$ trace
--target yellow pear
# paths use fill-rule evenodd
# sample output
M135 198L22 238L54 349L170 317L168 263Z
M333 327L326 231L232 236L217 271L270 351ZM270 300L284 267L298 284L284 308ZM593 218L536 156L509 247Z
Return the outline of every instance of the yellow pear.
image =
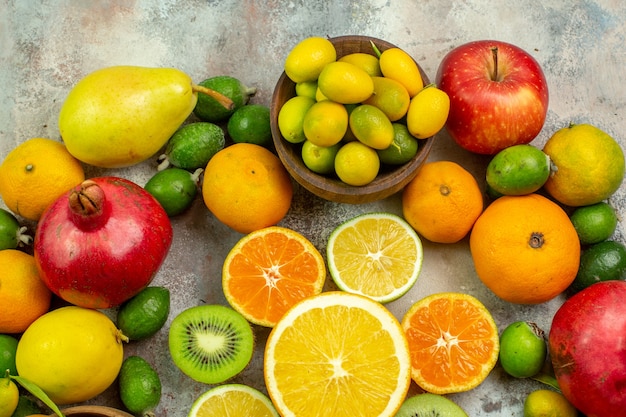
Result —
M113 66L97 70L85 76L72 88L62 106L59 116L59 128L61 136L69 152L80 161L103 168L113 168L129 166L142 162L158 152L192 112L196 104L198 91L215 97L226 107L232 106L232 100L218 93L194 84L189 76L180 70L172 68L152 68L136 66Z

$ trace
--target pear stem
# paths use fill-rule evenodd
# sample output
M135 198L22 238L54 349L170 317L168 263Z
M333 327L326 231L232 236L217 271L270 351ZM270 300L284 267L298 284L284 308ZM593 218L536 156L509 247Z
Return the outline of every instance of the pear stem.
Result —
M234 102L228 97L212 89L196 84L192 84L192 91L199 93L203 93L213 98L221 105L228 110L232 110L234 107Z

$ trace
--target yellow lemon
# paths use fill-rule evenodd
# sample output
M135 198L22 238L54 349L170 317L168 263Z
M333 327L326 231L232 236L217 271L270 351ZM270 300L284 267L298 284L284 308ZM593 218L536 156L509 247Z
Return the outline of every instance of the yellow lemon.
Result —
M372 105L364 104L357 107L350 113L349 120L350 129L354 135L359 141L372 148L377 149L385 149L391 145L394 139L394 129L392 123L382 110Z
M407 126L411 134L419 139L424 139L432 136L439 132L444 126L448 117L450 106L450 99L446 92L434 86L429 86L423 89L416 95L412 98L407 113Z
M282 136L290 143L299 143L305 140L303 125L305 115L310 108L315 102L315 100L306 96L294 96L285 102L279 111L278 118L278 126Z
M123 357L122 340L128 340L105 314L99 311L75 306L60 307L45 314L32 323L23 334L18 344L16 355L16 365L18 374L36 384L57 404L62 405L86 401L105 391L115 380L121 368Z
M3 375L0 379L0 417L11 417L16 409L18 405L19 397L19 391L16 385L10 378Z
M374 85L374 93L362 104L370 104L382 110L391 121L397 121L406 115L411 101L409 94L405 87L397 81L386 77L372 77Z
M318 80L318 86L325 97L339 103L348 104L359 103L369 98L372 94L374 90L374 85L371 76L362 69L353 64L346 62L337 61L326 65L320 74Z
M379 63L382 73L385 77L393 79L404 85L411 97L415 96L424 86L420 71L417 65L410 55L400 48L391 48L382 52L379 59Z
M317 89L317 81L315 80L313 81L305 81L297 83L295 87L295 91L297 96L301 96L308 97L314 100L316 95Z
M378 58L376 56L366 53L356 52L345 55L337 60L343 62L348 62L362 69L366 72L372 77L377 76L382 76L381 72Z
M325 100L314 103L307 112L304 118L303 127L304 135L309 141L318 146L331 146L339 142L346 133L348 126L348 113L344 105L330 100Z
M287 76L296 83L308 81L313 81L317 79L325 65L336 60L336 51L334 46L328 39L320 37L310 37L302 40L292 48L285 60L284 69Z
M341 181L347 184L355 186L362 186L367 184L375 179L380 168L380 161L375 150L368 146L358 141L354 141L346 144L340 148L335 157L335 171Z
M44 210L60 196L82 182L85 178L83 167L79 161L70 154L63 143L51 139L41 138L32 138L20 144L9 153L0 166L0 194L7 207L14 213L29 220L38 221Z
M524 417L541 417L545 416L564 417L576 417L578 413L574 406L561 394L555 391L544 389L540 389L532 392L528 395L524 403Z

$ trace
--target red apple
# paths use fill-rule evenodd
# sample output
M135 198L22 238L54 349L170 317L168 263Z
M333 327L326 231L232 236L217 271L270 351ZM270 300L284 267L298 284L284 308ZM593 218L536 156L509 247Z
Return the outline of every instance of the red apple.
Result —
M463 148L475 153L492 155L509 146L529 143L540 133L545 121L549 99L547 82L539 64L531 55L514 45L500 41L484 40L466 43L450 51L441 62L436 77L436 85L450 96L450 112L446 125L446 129L454 140Z
M571 297L561 306L554 316L549 334L549 351L556 378L563 394L575 407L589 417L609 417L624 416L626 412L626 302L626 281L604 281L592 285Z

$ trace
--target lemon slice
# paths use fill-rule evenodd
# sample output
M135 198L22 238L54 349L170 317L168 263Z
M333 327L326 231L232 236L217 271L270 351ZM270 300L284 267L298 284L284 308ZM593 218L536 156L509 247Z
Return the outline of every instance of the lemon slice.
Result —
M255 417L278 417L278 414L267 396L261 392L251 387L241 384L224 384L208 390L199 396L193 404L188 417L240 416Z
M416 282L422 267L423 251L420 239L412 227L399 216L387 213L371 213L359 215L339 225L331 234L327 246L327 257L330 274L337 286L344 291L364 295L382 303L393 301L407 292Z
M278 412L284 417L315 417L394 416L404 400L410 385L410 359L407 340L397 319L381 304L367 297L340 291L330 291L304 299L287 312L272 330L266 343L264 365L264 376L269 395Z

